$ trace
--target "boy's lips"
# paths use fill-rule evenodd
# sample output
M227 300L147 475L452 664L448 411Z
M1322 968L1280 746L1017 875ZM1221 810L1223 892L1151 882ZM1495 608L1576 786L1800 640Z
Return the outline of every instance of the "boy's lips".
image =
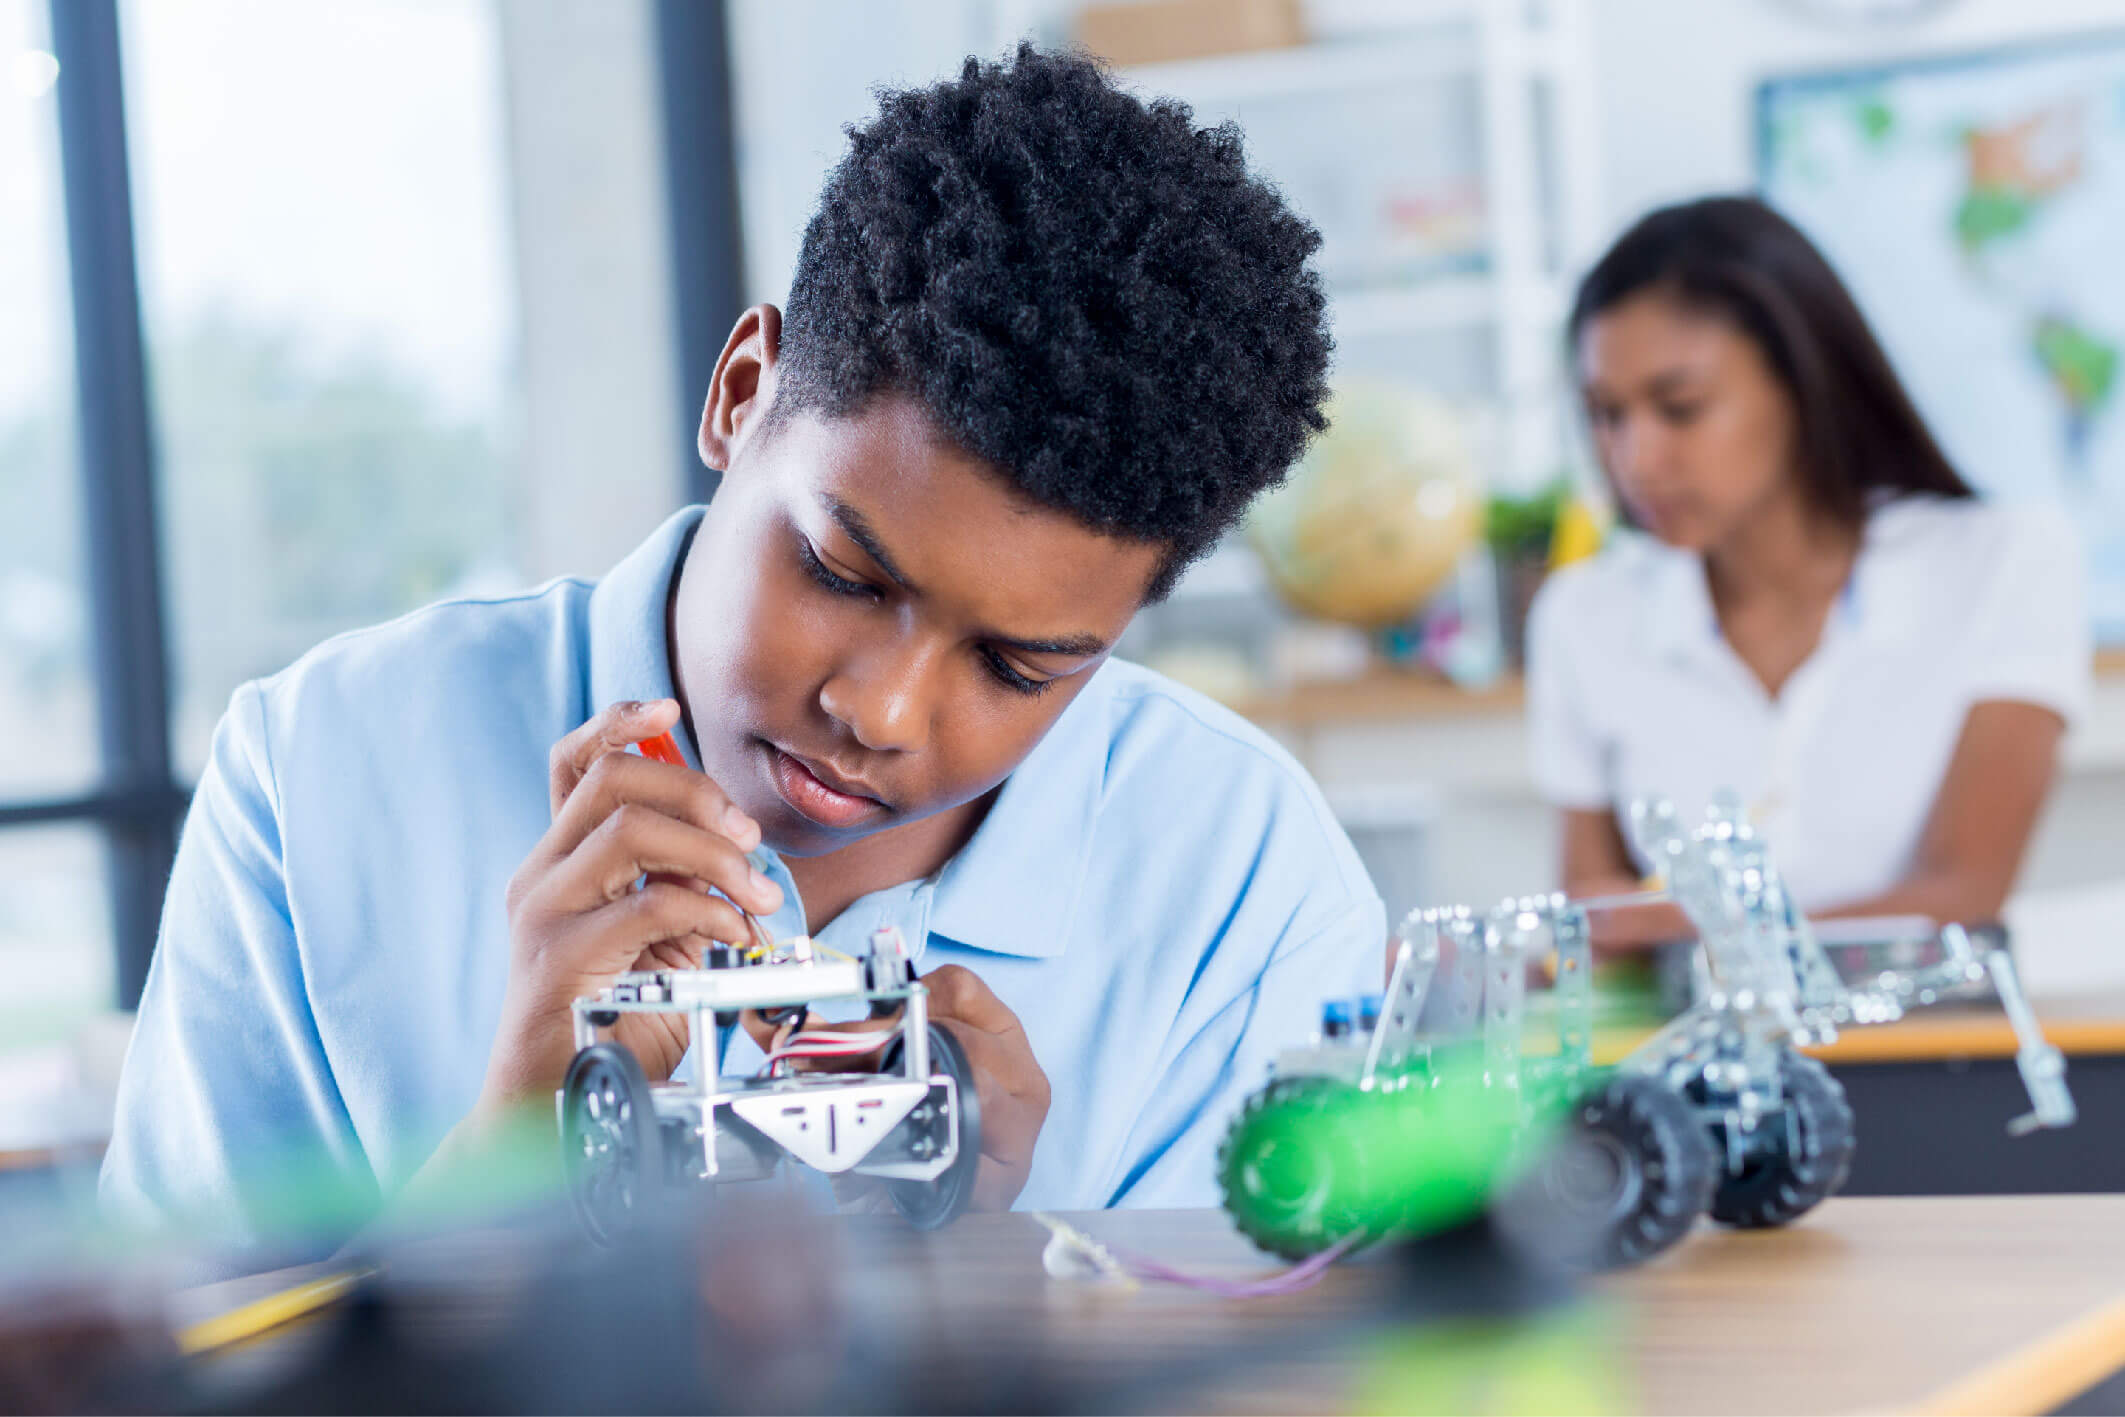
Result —
M839 829L849 828L888 810L882 800L863 790L865 785L840 776L822 764L798 757L770 744L770 773L779 794L788 805L816 825Z

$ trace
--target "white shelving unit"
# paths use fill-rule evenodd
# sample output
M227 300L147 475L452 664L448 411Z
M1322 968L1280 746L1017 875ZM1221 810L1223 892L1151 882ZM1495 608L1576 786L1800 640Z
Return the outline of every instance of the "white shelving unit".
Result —
M1561 334L1572 280L1594 254L1602 233L1597 174L1600 160L1587 19L1592 0L1308 0L1302 12L1309 41L1301 46L1131 67L1120 76L1141 94L1179 97L1204 121L1237 118L1275 180L1274 150L1289 150L1296 135L1265 126L1289 120L1295 98L1335 92L1393 94L1400 86L1443 85L1474 112L1458 114L1452 132L1355 131L1322 134L1308 161L1318 166L1342 144L1360 161L1366 143L1473 141L1485 236L1475 268L1353 285L1328 272L1340 373L1381 375L1442 389L1469 409L1493 486L1528 491L1549 481L1573 456ZM991 11L997 47L1028 32L1051 41L1068 38L1072 6L1065 0L997 0ZM1259 594L1260 578L1226 562L1251 555L1230 545L1186 578L1176 596Z
M1205 119L1236 117L1246 127L1249 107L1266 100L1342 88L1359 93L1395 84L1458 83L1480 108L1475 118L1486 237L1481 268L1392 284L1331 287L1333 320L1342 347L1456 331L1485 335L1489 367L1475 384L1497 427L1490 471L1498 486L1529 489L1550 479L1566 458L1560 337L1570 283L1601 237L1596 173L1599 161L1586 0L1313 0L1304 11L1310 42L1303 46L1131 68L1123 76L1141 92L1181 97ZM1391 132L1321 135L1324 143L1368 144L1397 141Z

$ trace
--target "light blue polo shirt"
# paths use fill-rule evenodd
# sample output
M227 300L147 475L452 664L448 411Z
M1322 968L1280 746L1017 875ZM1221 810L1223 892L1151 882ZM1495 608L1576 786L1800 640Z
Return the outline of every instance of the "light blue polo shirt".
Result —
M563 579L517 597L449 602L326 643L280 674L239 688L218 730L182 836L101 1181L106 1201L137 1220L207 1217L239 1240L256 1239L292 1156L378 1202L406 1183L477 1098L498 1026L510 955L504 899L507 882L548 826L548 749L605 704L674 694L664 630L668 586L699 507L677 514L600 583ZM934 876L863 896L820 933L825 943L856 953L877 925L898 925L926 970L951 961L970 967L1018 1015L1053 1089L1021 1207L1058 1209L1215 1205L1214 1153L1227 1121L1280 1048L1307 1039L1324 998L1378 991L1386 930L1383 905L1312 781L1283 750L1237 715L1145 669L1110 660L1012 775L969 844ZM772 852L765 863L787 898L775 933L802 932L802 902ZM740 1032L725 1067L750 1068L758 1053Z

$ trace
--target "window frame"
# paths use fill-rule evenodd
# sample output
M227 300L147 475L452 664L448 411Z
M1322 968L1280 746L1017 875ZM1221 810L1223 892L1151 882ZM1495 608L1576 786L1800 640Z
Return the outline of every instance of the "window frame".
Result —
M122 71L120 0L45 0L48 31L60 71L55 93L73 332L78 493L81 498L101 763L97 787L49 799L0 799L0 831L81 822L100 827L107 849L107 886L116 960L116 1007L135 1008L149 970L179 832L192 790L178 779L172 757L168 624L161 563L155 430L143 330ZM743 291L727 28L724 0L654 0L662 99L659 112L673 249L691 254L672 263L679 367L687 386L682 407L696 407ZM702 500L713 492L716 475L700 467L688 428L680 440L689 491Z

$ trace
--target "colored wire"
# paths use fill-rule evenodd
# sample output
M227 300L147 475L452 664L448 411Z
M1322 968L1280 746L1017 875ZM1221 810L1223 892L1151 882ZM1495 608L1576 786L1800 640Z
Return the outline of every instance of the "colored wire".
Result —
M1300 1292L1316 1285L1334 1263L1359 1244L1359 1237L1347 1236L1329 1248L1280 1272L1260 1279L1239 1281L1194 1274L1168 1266L1157 1260L1117 1250L1114 1255L1135 1277L1178 1285L1228 1298L1272 1297Z
M792 1058L834 1058L859 1057L877 1051L899 1036L902 1028L897 1025L890 1029L873 1032L854 1033L817 1030L795 1034L769 1050L761 1071L769 1074L782 1061Z
M1036 1210L1031 1216L1052 1233L1051 1248L1058 1243L1075 1253L1091 1272L1121 1281L1153 1281L1177 1285L1229 1298L1271 1297L1300 1292L1318 1283L1330 1266L1361 1243L1362 1236L1347 1236L1321 1252L1285 1270L1256 1280L1231 1280L1180 1270L1148 1257L1112 1249L1061 1218Z

